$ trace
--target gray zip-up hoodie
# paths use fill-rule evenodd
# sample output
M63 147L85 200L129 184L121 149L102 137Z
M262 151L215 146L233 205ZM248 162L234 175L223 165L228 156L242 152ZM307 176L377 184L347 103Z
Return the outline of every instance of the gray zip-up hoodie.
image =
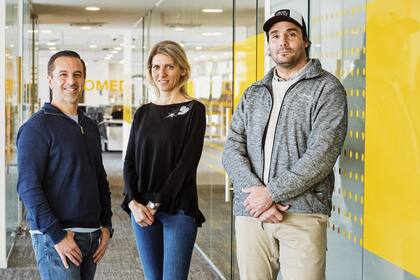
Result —
M272 195L274 201L286 205L290 205L288 212L303 213L318 213L330 215L331 210L331 199L334 186L333 167L341 151L347 131L347 104L345 90L339 80L330 73L322 69L321 64L316 58L301 77L287 90L282 103L276 126L267 187ZM264 151L263 151L266 132L272 106L272 88L273 68L261 81L257 81L246 90L233 115L231 124L223 155L223 164L234 186L234 215L239 216L250 216L242 204L248 195L240 190L253 186L263 185Z

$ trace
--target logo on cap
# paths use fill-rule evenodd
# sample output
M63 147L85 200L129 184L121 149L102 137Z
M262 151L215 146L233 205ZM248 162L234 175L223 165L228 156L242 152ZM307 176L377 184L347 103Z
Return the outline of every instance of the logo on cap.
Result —
M276 16L285 16L290 17L290 10L280 10L276 12L275 15Z

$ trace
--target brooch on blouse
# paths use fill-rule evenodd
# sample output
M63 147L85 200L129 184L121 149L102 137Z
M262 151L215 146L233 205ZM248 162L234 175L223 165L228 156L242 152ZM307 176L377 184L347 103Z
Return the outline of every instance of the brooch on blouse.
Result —
M165 118L173 118L178 116L183 115L190 111L191 107L191 106L184 105L182 106L178 109L174 111L169 113Z

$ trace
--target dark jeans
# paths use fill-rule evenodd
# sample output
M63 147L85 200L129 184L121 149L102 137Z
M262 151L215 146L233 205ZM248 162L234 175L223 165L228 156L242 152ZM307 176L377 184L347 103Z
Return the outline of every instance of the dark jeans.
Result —
M74 265L68 258L67 261L69 268L65 268L61 260L59 255L55 249L54 244L49 236L45 234L32 234L32 243L34 250L38 268L42 280L54 280L58 279L63 280L83 280L94 279L96 269L96 265L93 261L93 255L98 247L101 230L98 230L92 233L75 233L74 240L78 245L83 255L82 262L79 266Z
M181 212L173 216L159 210L155 215L155 222L150 226L141 228L135 221L133 216L131 216L132 226L145 277L148 280L187 280L191 258L197 232L197 225L193 217L186 215Z

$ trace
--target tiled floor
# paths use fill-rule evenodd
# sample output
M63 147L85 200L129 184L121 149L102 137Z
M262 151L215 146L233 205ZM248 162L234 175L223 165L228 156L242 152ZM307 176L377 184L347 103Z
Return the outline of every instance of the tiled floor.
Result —
M144 279L142 271L139 265L139 261L128 217L126 213L122 211L119 205L122 199L122 162L120 153L108 153L104 155L104 162L108 175L111 186L112 197L113 217L113 222L115 230L115 234L105 256L98 267L95 279ZM18 238L11 256L8 269L0 269L0 279L4 280L9 279L23 279L27 280L36 279L40 279L36 269L34 257L30 241L30 236L27 234ZM205 280L208 279L219 279L215 273L197 250L194 250L191 266L189 279Z

